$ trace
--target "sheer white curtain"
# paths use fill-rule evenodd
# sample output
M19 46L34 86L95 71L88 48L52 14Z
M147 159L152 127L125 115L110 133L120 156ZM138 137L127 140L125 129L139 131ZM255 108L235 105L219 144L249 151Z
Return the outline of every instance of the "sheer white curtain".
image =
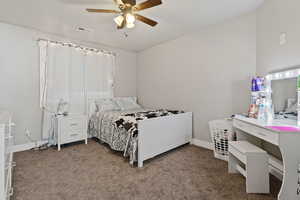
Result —
M113 97L113 92L112 87L113 89L114 60L114 56L109 54L103 54L89 53L86 58L87 80L87 97L92 99L99 98Z
M68 110L69 114L86 114L87 100L88 96L93 97L113 97L113 79L115 60L115 56L113 55L101 52L96 52L68 45L58 44L42 40L39 42L40 50L40 105L43 110L43 139L51 139L54 143L53 132L53 118L56 113L59 102L63 101L68 103Z

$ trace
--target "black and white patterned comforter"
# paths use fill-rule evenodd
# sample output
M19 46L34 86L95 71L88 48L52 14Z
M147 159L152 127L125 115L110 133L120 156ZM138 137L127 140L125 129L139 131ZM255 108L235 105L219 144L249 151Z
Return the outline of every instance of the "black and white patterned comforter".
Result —
M123 155L130 158L130 163L133 164L137 159L137 153L138 145L137 147L138 133L138 121L151 118L166 116L180 113L184 113L181 111L174 111L159 109L161 110L151 110L137 109L139 110L115 111L109 111L96 113L90 118L89 125L89 131L90 135L97 138L101 141L108 144L113 150L120 151L124 152Z

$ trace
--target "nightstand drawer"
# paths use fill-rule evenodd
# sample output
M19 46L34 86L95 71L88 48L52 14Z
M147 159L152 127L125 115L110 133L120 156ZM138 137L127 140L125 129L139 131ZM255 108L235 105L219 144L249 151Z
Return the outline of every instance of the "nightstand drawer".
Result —
M76 132L62 132L61 139L61 143L63 144L77 141L82 140L83 140L87 137L86 136L83 132L78 131Z
M77 117L79 118L67 118L63 120L62 127L63 131L69 131L74 132L75 130L75 132L84 130L86 127L87 122L86 119L81 118Z

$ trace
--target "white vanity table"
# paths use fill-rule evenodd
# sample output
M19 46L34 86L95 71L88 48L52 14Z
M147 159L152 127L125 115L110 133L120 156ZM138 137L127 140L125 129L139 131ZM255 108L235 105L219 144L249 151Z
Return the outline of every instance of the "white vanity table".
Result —
M256 119L246 117L241 115L236 115L233 121L233 126L237 129L242 131L247 134L254 136L260 139L273 144L279 146L283 159L283 181L280 193L279 192L278 199L281 200L300 200L299 172L300 162L300 130L297 126L297 121L283 119L281 120L273 120L266 122L260 121ZM278 130L270 127L287 127L287 129L282 130Z

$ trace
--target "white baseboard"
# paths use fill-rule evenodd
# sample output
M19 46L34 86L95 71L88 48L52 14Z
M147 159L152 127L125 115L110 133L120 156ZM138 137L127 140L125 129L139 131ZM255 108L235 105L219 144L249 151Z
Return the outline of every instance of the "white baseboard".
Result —
M213 144L207 141L197 139L193 138L192 140L192 144L196 146L197 146L211 150L215 149L213 148Z
M19 152L29 150L34 148L37 147L41 146L47 143L49 141L39 141L36 143L32 142L32 143L21 144L19 145L15 145L10 148L10 151L15 152Z

